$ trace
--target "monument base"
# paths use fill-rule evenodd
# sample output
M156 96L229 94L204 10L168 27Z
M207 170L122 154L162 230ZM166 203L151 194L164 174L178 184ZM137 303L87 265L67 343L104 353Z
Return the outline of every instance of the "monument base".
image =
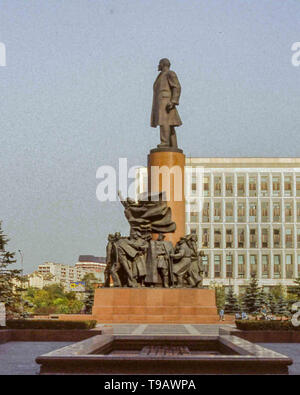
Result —
M172 288L168 289L160 288L101 288L95 290L94 304L92 314L94 319L101 323L151 323L156 324L160 323L171 324L211 324L219 322L215 298L215 291L206 289L180 289Z

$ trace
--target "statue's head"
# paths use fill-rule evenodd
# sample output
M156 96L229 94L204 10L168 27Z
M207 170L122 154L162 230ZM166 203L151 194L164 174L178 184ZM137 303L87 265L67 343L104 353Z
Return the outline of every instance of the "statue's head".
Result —
M165 239L165 235L161 233L159 233L157 240L159 241L163 241Z
M192 234L191 237L192 241L197 242L198 240L198 238L196 234Z
M108 237L108 241L112 241L114 239L114 235L113 234L109 234Z
M171 64L169 60L170 59L164 58L159 61L158 70L160 71L164 69L165 67L170 68Z

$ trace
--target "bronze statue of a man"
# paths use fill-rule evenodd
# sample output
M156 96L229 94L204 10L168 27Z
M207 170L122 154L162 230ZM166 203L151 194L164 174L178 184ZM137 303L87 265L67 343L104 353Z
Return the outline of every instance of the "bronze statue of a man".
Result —
M160 126L160 138L161 142L158 146L158 148L169 147L177 148L177 139L175 130L175 126L179 126L183 124L177 111L176 106L179 105L179 99L181 91L181 87L179 81L175 72L170 70L170 61L165 58L160 60L158 67L159 74L154 83L153 88L153 100L151 118L151 126L154 127Z

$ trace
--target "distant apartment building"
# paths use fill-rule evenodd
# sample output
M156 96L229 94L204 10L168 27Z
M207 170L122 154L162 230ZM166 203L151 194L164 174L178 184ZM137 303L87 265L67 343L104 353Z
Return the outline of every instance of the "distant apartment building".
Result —
M96 257L92 255L80 255L78 259L78 261L75 265L76 268L86 270L84 271L91 272L100 273L104 273L104 272L106 265L106 258L104 257Z
M186 221L186 233L197 234L199 247L205 254L203 261L205 272L204 286L213 282L232 286L237 293L244 291L252 273L256 273L260 285L268 291L270 287L280 284L287 286L293 285L293 280L300 275L300 158L186 158L185 179ZM137 174L139 188L138 192L144 192L147 184L147 172L145 168L140 168Z
M42 288L47 281L51 281L51 284L56 283L62 284L67 291L72 290L76 291L76 283L80 282L87 273L92 273L99 282L100 283L104 282L105 259L103 257L85 256L79 256L78 262L73 266L66 265L52 262L46 262L38 266L38 272L29 276L29 285L39 287L37 288ZM80 286L78 290L83 289ZM42 279L38 278L42 275Z

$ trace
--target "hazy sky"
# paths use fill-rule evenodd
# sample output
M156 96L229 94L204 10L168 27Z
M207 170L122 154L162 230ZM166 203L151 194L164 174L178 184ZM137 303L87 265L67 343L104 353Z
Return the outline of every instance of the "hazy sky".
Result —
M46 260L74 264L80 254L104 255L106 234L120 230L126 235L128 228L120 203L100 203L96 198L96 169L103 165L118 165L118 157L127 157L130 165L145 165L148 151L159 142L159 131L149 127L153 82L156 77L158 59L168 57L181 82L182 93L179 111L184 125L178 129L178 142L188 156L300 156L300 67L292 67L292 43L300 41L300 0L159 0L4 0L0 1L0 41L6 45L7 67L0 67L1 114L0 119L0 214L5 232L10 236L9 250L23 250L25 270L30 271Z

